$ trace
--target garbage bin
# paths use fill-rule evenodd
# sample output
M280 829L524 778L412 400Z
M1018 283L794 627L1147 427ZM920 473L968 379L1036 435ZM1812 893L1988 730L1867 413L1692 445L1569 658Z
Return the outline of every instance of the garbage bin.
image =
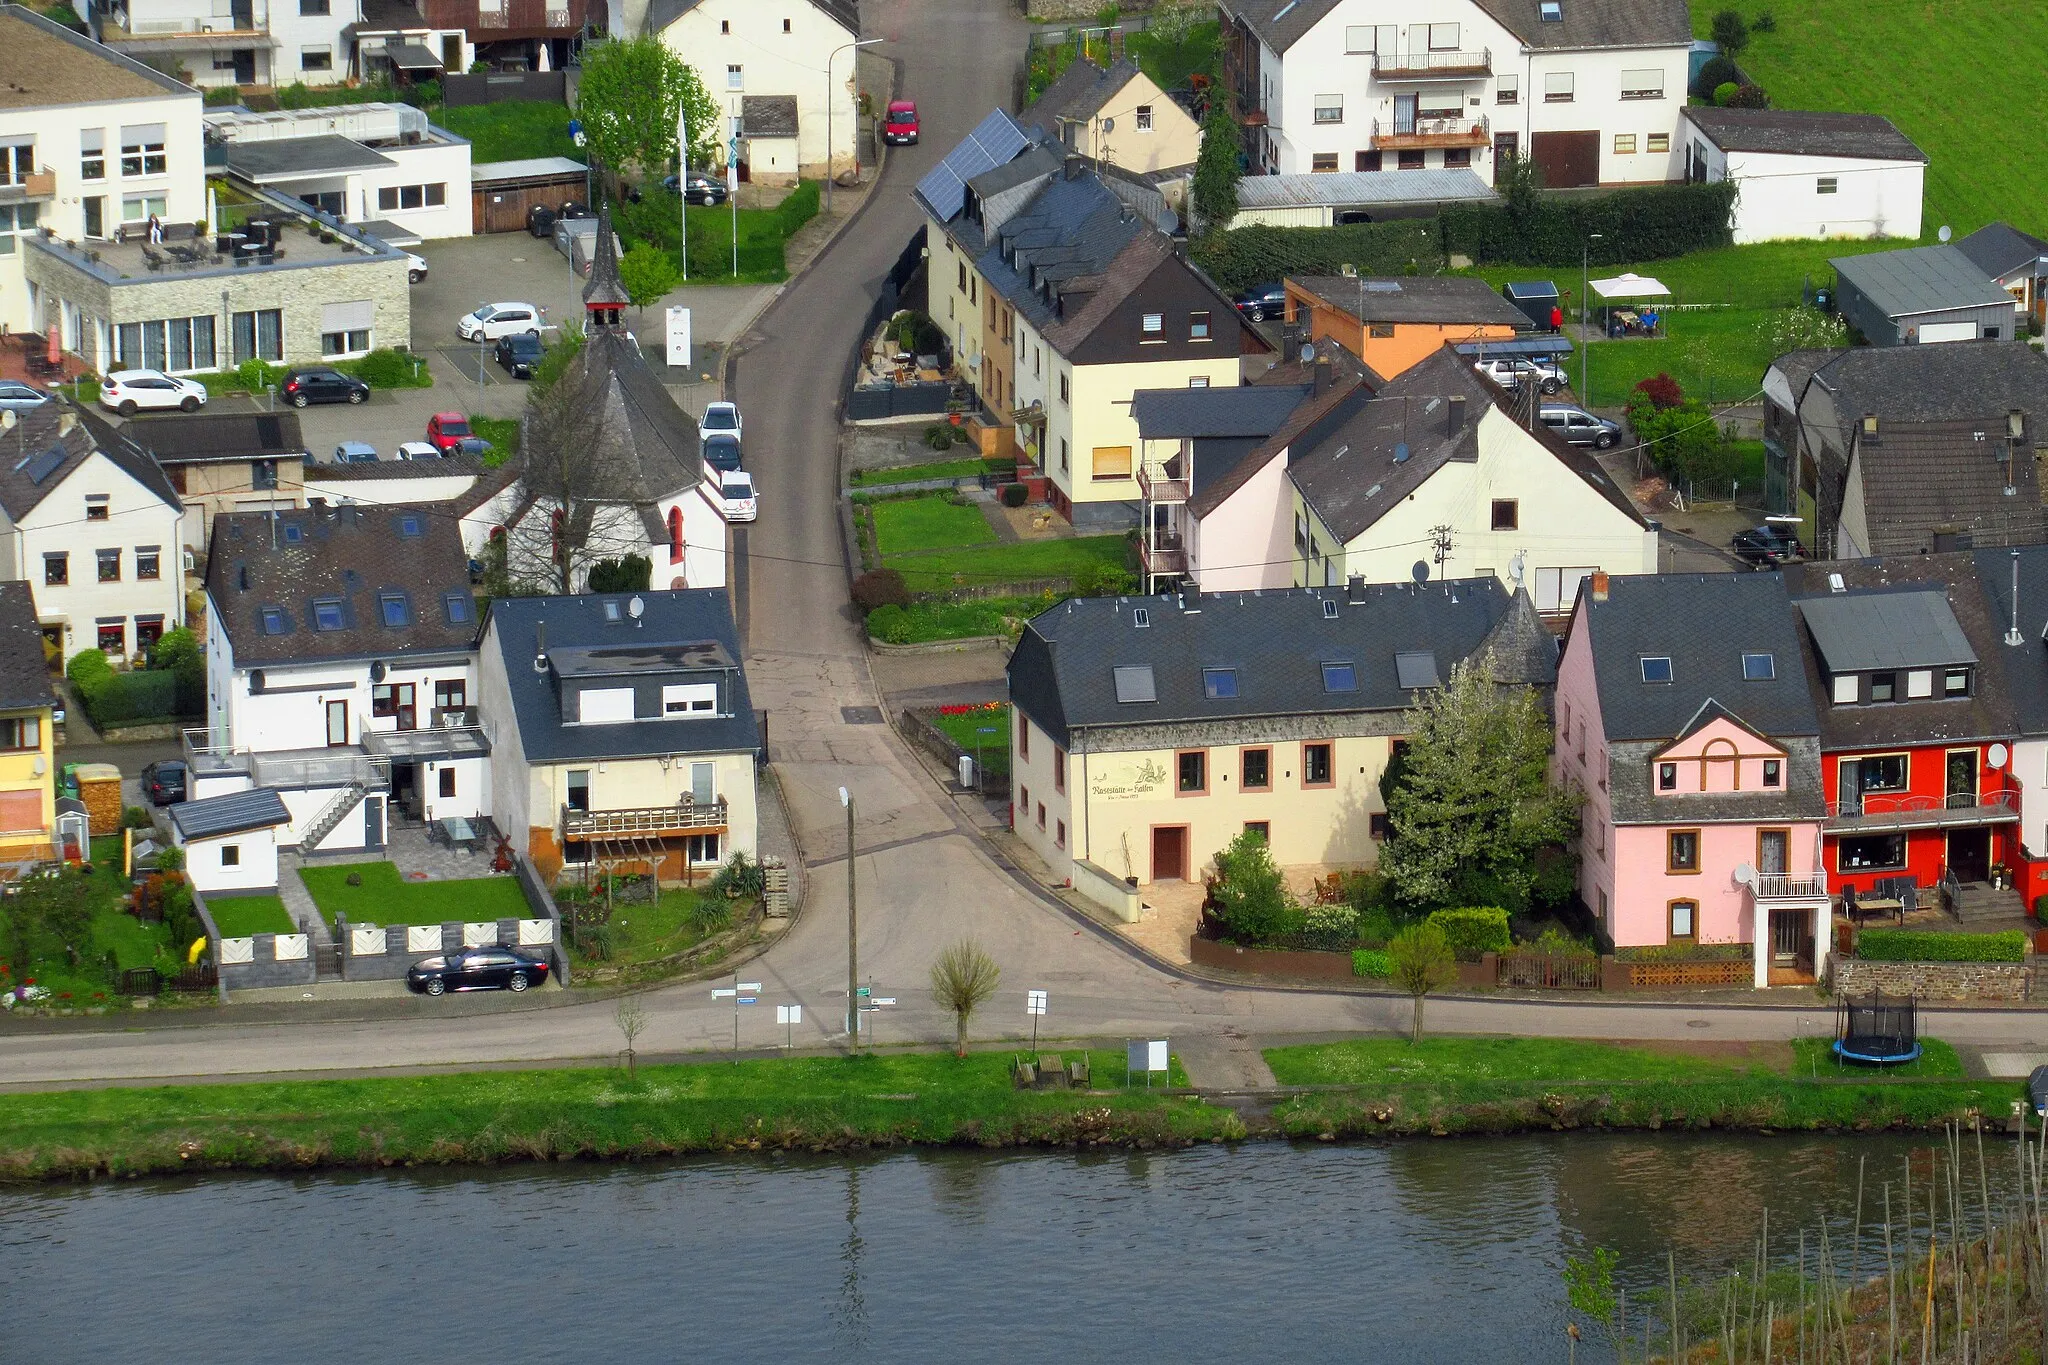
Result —
M963 754L958 758L958 780L963 789L972 789L975 784L974 760L972 756Z

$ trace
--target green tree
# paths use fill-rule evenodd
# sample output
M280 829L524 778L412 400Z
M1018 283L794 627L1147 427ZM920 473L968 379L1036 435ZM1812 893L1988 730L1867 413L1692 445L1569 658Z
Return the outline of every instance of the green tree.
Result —
M633 305L644 314L644 308L658 302L680 284L680 274L676 263L667 252L654 245L640 244L627 251L619 262L620 279Z
M1749 26L1740 14L1733 10L1724 10L1717 13L1712 20L1711 31L1712 39L1719 45L1721 52L1732 58L1738 57L1749 41Z
M1400 930L1388 944L1387 955L1392 965L1394 982L1413 996L1411 1043L1419 1043L1423 1033L1425 998L1430 993L1455 983L1457 979L1457 964L1449 939L1440 925L1427 921Z
M1588 1258L1567 1257L1563 1273L1570 1307L1598 1327L1615 1346L1617 1356L1621 1355L1624 1347L1619 1316L1620 1300L1614 1284L1614 1271L1618 1261L1617 1253L1606 1247L1595 1247Z
M1203 123L1203 135L1193 180L1192 193L1196 209L1206 228L1225 228L1238 211L1238 183L1242 150L1241 136L1228 95L1219 88L1212 88L1211 102Z
M90 875L68 866L59 871L24 879L15 897L11 912L56 941L74 967L82 960L89 946L94 899Z
M159 639L152 653L150 664L152 668L171 671L176 677L178 711L182 714L194 714L204 710L206 689L206 667L203 647L193 630L181 627L167 632Z
M635 592L648 590L651 584L652 562L647 556L629 553L618 558L600 560L590 565L587 580L588 591L595 593Z
M1295 906L1265 838L1254 830L1245 830L1214 857L1219 872L1213 890L1217 917L1232 940L1241 943L1260 943L1285 932L1294 917Z
M616 195L619 173L631 165L647 175L658 174L676 159L680 117L686 110L691 141L688 160L695 165L723 161L722 116L694 70L656 38L596 43L585 49L576 110L586 138L586 150L603 168Z
M529 401L536 404L546 397L552 387L582 350L587 336L580 326L563 328L554 344L546 349L538 365L534 367L528 386Z
M1463 891L1476 879L1484 880L1493 904L1511 899L1510 911L1526 906L1538 848L1570 839L1577 825L1578 792L1552 787L1548 781L1550 724L1533 689L1495 685L1485 656L1459 663L1446 686L1423 694L1403 723L1410 737L1401 779L1386 797L1391 835L1379 862L1400 899L1415 907L1473 902Z
M972 1014L991 998L999 985L1000 967L973 939L963 939L945 950L931 967L930 980L935 1000L956 1017L956 1056L967 1056L967 1030Z

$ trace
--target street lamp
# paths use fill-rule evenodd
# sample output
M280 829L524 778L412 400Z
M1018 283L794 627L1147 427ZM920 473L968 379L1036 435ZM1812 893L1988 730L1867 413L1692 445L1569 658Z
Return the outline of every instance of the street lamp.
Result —
M1582 379L1579 395L1580 403L1590 408L1591 402L1589 391L1589 349L1586 329L1589 297L1589 273L1590 241L1603 239L1601 233L1590 233L1582 244L1582 262L1581 325L1580 345L1582 364Z
M885 40L880 39L858 40L841 46L829 53L825 73L827 78L826 123L827 140L825 151L825 162L826 174L824 207L827 214L831 212L834 175L833 170L833 140L832 136L833 94L831 75L833 61L840 52L876 45ZM856 146L855 159L856 171L858 166L858 150Z
M857 1055L859 1048L859 1000L857 958L857 927L854 828L854 806L848 789L842 786L837 789L847 818L848 899L849 904L848 935L848 996L847 1017L850 1054Z
M690 149L689 126L689 111L686 102L679 102L680 145L679 150L679 189L681 228L681 277L684 282L688 282L688 250L687 211L689 204Z

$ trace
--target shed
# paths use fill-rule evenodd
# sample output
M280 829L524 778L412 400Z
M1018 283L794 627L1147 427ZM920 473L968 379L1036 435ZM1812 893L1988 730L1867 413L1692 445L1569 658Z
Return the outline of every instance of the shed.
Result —
M555 208L567 201L585 202L588 194L588 170L585 164L566 157L541 157L477 164L471 167L474 231L478 233L525 231L529 208L539 205Z
M1738 189L1730 224L1736 245L1781 239L1894 237L1911 240L1920 236L1926 155L1889 120L1874 114L1692 106L1683 111L1679 132L1682 167L1688 180L1705 183L1733 181Z
M90 825L86 807L80 799L65 797L56 801L55 842L57 856L64 861L88 861L90 857Z
M1502 286L1502 295L1523 312L1535 326L1547 331L1555 330L1552 326L1552 309L1561 308L1561 295L1555 282L1547 280L1531 281L1511 281Z
M186 852L186 874L200 892L274 892L278 884L278 831L289 824L291 816L279 792L266 786L172 805L168 812L174 843Z
M1982 339L2011 339L2015 333L2018 306L2010 293L1955 246L1939 245L1831 259L1838 278L1837 303L1844 319L1872 345L1883 346Z

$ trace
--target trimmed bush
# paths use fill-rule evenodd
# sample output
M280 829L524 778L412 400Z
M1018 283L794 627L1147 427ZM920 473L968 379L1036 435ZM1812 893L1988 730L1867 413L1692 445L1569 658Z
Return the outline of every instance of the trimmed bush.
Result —
M1021 482L1014 482L1003 486L1000 496L1003 505L1010 508L1022 508L1029 499L1029 487Z
M417 369L423 372L424 367L416 366L414 357L389 348L378 348L354 362L351 367L356 375L376 389L388 388L415 387L420 381L414 377Z
M869 633L873 638L887 643L898 644L908 643L914 631L913 622L903 606L888 604L876 608L868 614L866 622Z
M817 181L804 181L774 210L778 226L785 237L792 235L817 215L820 209L821 189Z
M903 575L896 570L884 568L863 573L855 579L851 591L853 601L865 613L871 613L883 607L908 608L912 602Z
M1984 962L2022 962L2026 955L2027 937L2023 930L2014 930L1992 933L1957 933L1875 928L1862 931L1858 936L1856 954L1859 959L1869 961Z
M1702 67L1693 85L1692 93L1703 98L1709 97L1722 83L1736 83L1739 73L1734 61L1725 56L1718 55L1709 59Z
M1355 949L1352 954L1352 968L1355 976L1365 978L1390 978L1393 970L1391 958L1385 950L1367 949Z
M1081 596L1111 596L1128 594L1135 591L1137 584L1136 576L1127 570L1107 564L1092 564L1083 567L1073 578L1074 591Z
M2035 897L2033 903L2033 914L2038 919L2048 922L2048 894L2043 894Z
M1304 943L1312 949L1338 951L1351 947L1357 939L1358 914L1350 905L1341 903L1309 906L1305 912L1302 934Z
M1429 915L1427 922L1435 924L1443 931L1455 955L1462 961L1477 961L1485 952L1505 952L1511 945L1508 911L1497 907L1464 907L1438 910Z
M1263 836L1248 830L1237 836L1229 846L1214 855L1218 876L1213 888L1214 915L1231 941L1247 945L1271 942L1286 933L1299 931L1302 920Z
M1515 162L1529 171L1502 170L1502 205L1446 207L1441 217L1444 251L1469 256L1474 262L1557 267L1581 264L1583 250L1596 232L1601 238L1592 242L1592 265L1602 266L1667 258L1732 244L1730 221L1736 182L1662 185L1587 196L1544 196L1533 182L1533 162Z

